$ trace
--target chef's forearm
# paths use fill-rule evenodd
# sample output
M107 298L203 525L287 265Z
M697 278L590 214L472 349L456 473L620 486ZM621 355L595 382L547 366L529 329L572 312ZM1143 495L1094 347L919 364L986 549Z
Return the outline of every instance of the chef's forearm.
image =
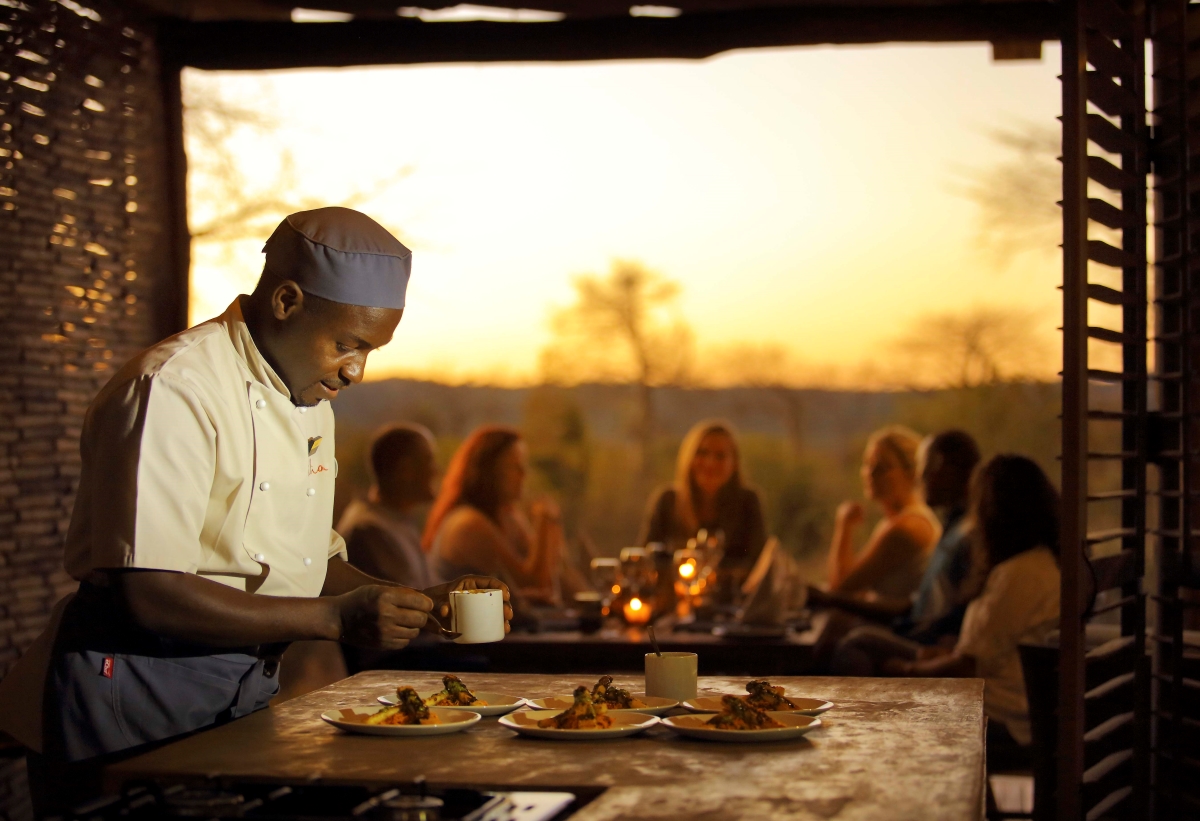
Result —
M329 559L325 582L322 591L321 596L336 596L344 594L366 585L401 586L394 582L373 577L365 573L337 556Z
M132 570L113 575L133 620L141 627L162 636L220 647L238 647L269 643L319 639L337 640L343 628L337 600L326 598L289 598L253 595L192 574L166 571Z

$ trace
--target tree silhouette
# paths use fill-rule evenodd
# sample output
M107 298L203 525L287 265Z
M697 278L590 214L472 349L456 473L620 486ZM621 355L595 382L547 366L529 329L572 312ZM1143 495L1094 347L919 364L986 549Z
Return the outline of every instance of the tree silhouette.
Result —
M1018 257L1026 253L1054 254L1061 242L1061 213L1056 204L1061 197L1061 171L1057 158L1060 151L1060 135L1057 127L1044 127L1030 124L1019 130L995 130L991 135L993 141L1009 150L1009 158L990 167L968 170L962 192L979 207L977 241L1000 269L1006 268Z
M643 474L649 471L655 424L653 390L656 386L683 383L690 371L694 341L692 330L677 312L681 286L635 261L615 260L607 277L588 273L573 278L576 302L565 308L551 308L550 324L555 340L541 352L540 365L545 382L571 384L590 381L631 383L636 387L638 414L635 425Z
M327 206L356 207L375 199L413 171L407 166L382 174L368 185L334 193L307 188L291 148L279 138L283 123L265 86L250 99L236 94L218 78L190 71L184 84L185 142L188 160L189 229L193 244L230 271L235 270L240 241L266 239L286 214ZM264 167L263 153L272 155L274 162ZM392 225L388 228L405 239Z
M1046 346L1039 332L1041 324L1035 314L1014 309L994 307L977 307L968 311L925 315L913 323L909 331L895 343L898 365L897 382L905 387L963 388L1046 377Z

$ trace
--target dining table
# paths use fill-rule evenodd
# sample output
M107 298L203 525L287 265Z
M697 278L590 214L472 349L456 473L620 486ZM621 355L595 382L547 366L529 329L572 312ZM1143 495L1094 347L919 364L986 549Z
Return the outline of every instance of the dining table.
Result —
M578 797L572 817L578 821L643 821L688 818L716 821L769 818L881 821L983 819L985 788L983 682L978 679L885 679L821 677L778 677L771 680L789 695L826 699L834 705L820 716L820 725L799 739L761 743L724 743L680 737L660 723L638 736L608 739L545 740L519 736L489 716L460 733L428 737L393 738L347 733L321 720L322 712L377 703L376 699L408 684L422 691L441 689L441 675L429 672L369 671L108 767L105 782L112 791L134 782L216 783L225 780L394 787L422 781L433 789L461 788L572 792ZM591 675L488 674L462 678L469 688L529 698L569 694L578 686L595 684ZM699 677L700 694L745 693L746 677ZM615 676L616 686L642 691L642 677Z

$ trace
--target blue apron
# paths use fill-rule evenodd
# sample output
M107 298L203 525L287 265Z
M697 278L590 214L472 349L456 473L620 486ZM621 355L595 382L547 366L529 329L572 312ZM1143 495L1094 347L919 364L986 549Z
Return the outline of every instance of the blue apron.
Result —
M278 659L286 645L265 645L253 648L214 648L162 638L134 625L113 590L106 585L84 582L64 614L48 673L43 707L44 751L49 758L72 762L164 740L232 720L265 707L278 691Z

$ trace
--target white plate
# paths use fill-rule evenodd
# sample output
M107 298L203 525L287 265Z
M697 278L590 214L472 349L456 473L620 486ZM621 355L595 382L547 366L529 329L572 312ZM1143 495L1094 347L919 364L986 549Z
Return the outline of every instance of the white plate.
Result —
M440 718L440 723L424 725L371 725L363 723L362 719L384 708L373 705L333 709L320 714L323 720L344 731L368 735L409 737L443 735L462 731L480 721L480 714L460 709L438 708L430 708L431 713Z
M507 714L527 703L524 698L493 692L478 691L474 693L477 698L487 702L487 706L472 705L464 706L443 706L436 709L448 709L473 712L483 716L497 716ZM389 706L395 704L395 693L376 697L379 702ZM440 691L419 692L423 700Z
M776 728L757 730L727 730L710 727L706 723L712 716L707 714L687 715L661 719L662 724L676 733L684 736L706 740L737 743L746 742L763 742L780 741L798 738L821 725L821 719L789 712L770 712L767 714L785 726L781 728Z
M623 708L607 707L607 713L636 712L659 716L678 706L679 702L668 698L647 696L642 693L632 693L633 697L643 702L647 706L638 708ZM541 710L552 710L560 712L571 707L574 702L573 696L552 696L538 699L526 699L527 703L533 708Z
M658 723L660 719L655 716L642 713L624 711L611 713L613 726L606 729L568 730L537 727L537 721L553 717L563 712L558 710L522 710L500 718L498 723L522 735L537 738L560 740L587 740L604 739L631 736L642 732Z
M834 703L820 699L794 697L788 696L789 700L796 704L796 708L778 711L804 715L815 716L832 708ZM694 713L712 713L721 712L722 708L721 700L722 696L702 696L683 702L681 706Z

